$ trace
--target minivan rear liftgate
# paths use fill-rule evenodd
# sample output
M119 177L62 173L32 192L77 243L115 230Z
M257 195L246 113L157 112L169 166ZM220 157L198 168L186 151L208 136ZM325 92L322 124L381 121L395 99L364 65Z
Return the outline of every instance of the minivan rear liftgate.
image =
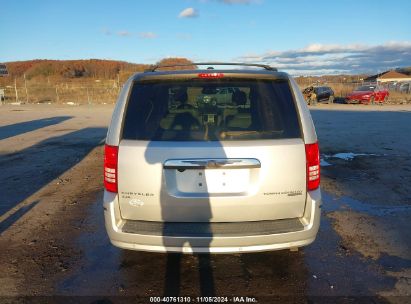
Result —
M268 140L241 142L226 142L222 145L218 142L182 142L177 146L171 142L158 142L154 143L123 140L120 145L118 170L120 211L123 219L136 220L185 222L201 221L208 222L256 221L302 217L305 205L306 191L304 143L301 139L288 139L284 140ZM287 172L303 172L303 174L291 174ZM184 148L184 158L180 151Z
M199 78L178 80L149 80L133 84L125 117L123 136L119 146L118 178L119 182L119 204L123 219L136 220L176 222L230 222L270 220L301 217L304 211L306 192L305 165L305 150L299 127L297 115L288 83L283 80L238 79L217 73L201 74Z
M303 246L313 241L318 230L320 197L319 186L319 157L315 134L305 143L299 113L301 105L297 106L295 99L294 85L285 73L267 72L261 73L226 71L220 72L208 71L170 73L146 73L130 84L123 108L117 107L122 123L116 126L119 137L114 145L106 145L105 172L105 201L106 213L106 224L112 243L119 247L152 251L199 252L229 252L270 250ZM306 107L301 96L297 96L301 104Z

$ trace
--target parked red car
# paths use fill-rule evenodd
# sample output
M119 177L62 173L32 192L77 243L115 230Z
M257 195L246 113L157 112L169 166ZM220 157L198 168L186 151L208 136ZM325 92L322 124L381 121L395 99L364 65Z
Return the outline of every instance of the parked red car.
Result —
M388 90L378 85L363 85L354 90L353 92L347 95L346 100L347 103L354 103L373 104L377 102L382 103L387 101L389 94Z

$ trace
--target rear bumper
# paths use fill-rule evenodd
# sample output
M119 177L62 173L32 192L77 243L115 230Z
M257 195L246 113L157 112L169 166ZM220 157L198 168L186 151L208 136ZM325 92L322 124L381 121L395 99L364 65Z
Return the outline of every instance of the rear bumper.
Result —
M363 103L370 103L371 100L370 97L366 98L360 97L352 97L350 98L346 98L346 103L356 104ZM378 102L378 100L376 99L373 101Z
M283 228L277 231L279 233L266 234L251 233L237 234L232 233L225 235L222 233L197 236L193 234L181 235L162 235L145 231L130 233L129 225L128 221L121 219L117 196L109 192L105 192L104 199L104 212L106 229L111 242L115 246L126 249L135 250L157 252L205 253L227 253L268 251L294 248L308 245L314 241L319 228L321 208L321 191L319 189L307 193L307 201L304 216L297 220L301 223L295 232L288 228L285 233Z
M357 104L365 102L369 102L369 100L358 98L346 98L345 101L346 103L353 104Z

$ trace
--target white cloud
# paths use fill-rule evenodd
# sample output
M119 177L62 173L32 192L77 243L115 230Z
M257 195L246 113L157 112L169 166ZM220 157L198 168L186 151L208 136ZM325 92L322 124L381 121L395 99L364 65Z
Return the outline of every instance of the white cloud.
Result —
M140 38L145 39L154 39L158 37L159 36L155 33L151 32L141 32L138 34Z
M189 7L191 8L187 8L181 11L178 16L180 18L191 18L198 17L198 11L193 8Z
M282 51L271 51L261 54L254 54L246 55L236 59L237 61L256 62L266 63L281 69L297 75L311 74L316 75L324 74L347 73L353 74L360 73L373 73L399 67L411 66L411 42L407 41L393 41L378 45L352 44L347 45L329 44L311 44L301 49Z
M116 33L118 34L116 35L123 37L131 36L131 33L127 31L120 31Z

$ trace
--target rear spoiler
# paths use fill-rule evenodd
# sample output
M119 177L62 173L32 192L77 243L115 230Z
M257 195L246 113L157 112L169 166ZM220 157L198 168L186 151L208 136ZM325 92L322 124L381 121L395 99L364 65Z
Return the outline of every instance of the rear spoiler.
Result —
M272 67L268 65L261 64L239 63L235 63L213 62L207 62L201 63L188 63L184 64L164 65L155 65L150 67L150 68L145 70L144 72L154 72L158 69L162 68L179 67L193 67L193 69L197 69L197 66L201 65L206 66L208 66L207 70L208 69L215 69L211 66L217 66L215 65L224 66L240 66L255 67L259 67L264 69L268 71L278 71L277 68Z

